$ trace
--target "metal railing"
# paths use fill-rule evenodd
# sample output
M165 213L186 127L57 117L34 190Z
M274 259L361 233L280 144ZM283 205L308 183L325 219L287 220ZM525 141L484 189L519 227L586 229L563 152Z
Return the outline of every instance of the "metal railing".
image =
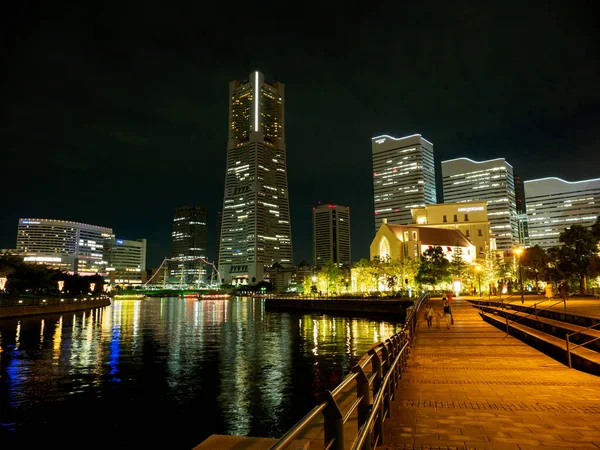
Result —
M568 363L569 368L572 368L571 355L571 351L576 348L582 346L592 343L600 339L600 337L595 338L587 341L583 343L572 346L570 344L570 338L578 334L582 334L591 329L600 326L600 322L599 322L584 329L576 332L566 334L566 348Z
M351 446L352 450L367 450L383 443L383 422L385 417L390 417L390 403L394 398L402 373L406 367L411 343L416 331L418 314L423 304L429 300L429 293L420 296L411 308L407 308L407 314L402 331L386 340L375 345L369 351L333 391L325 391L320 397L320 402L273 445L269 450L283 450L296 439L302 439L303 434L316 419L323 415L323 445L325 450L344 450L344 426L355 412L357 416L358 433ZM342 394L346 392L356 380L356 398L343 414L338 402ZM371 364L370 372L365 371Z

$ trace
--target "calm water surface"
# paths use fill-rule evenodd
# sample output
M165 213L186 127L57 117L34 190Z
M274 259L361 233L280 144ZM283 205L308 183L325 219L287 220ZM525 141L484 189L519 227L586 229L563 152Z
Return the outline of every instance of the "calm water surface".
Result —
M101 448L166 447L156 443L167 440L169 449L190 450L213 433L269 437L279 437L315 405L317 392L335 387L373 343L383 340L400 330L401 324L362 318L336 317L329 315L266 312L263 299L202 300L171 298L150 298L146 300L115 300L110 307L75 313L0 320L0 447L7 449L56 444L62 448Z

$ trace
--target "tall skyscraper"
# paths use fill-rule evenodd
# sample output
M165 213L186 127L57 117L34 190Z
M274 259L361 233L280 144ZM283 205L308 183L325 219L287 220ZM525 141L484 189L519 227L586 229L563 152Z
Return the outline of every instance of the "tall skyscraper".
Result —
M318 268L322 267L329 260L340 266L344 265L350 268L351 262L350 217L350 208L344 206L325 204L313 208L313 255L314 265Z
M531 246L538 245L543 248L547 248L560 245L559 238L560 233L574 224L585 226L591 226L600 214L600 178L586 180L574 182L570 182L553 177L538 179L524 181L529 229L529 237Z
M513 169L511 165L502 158L478 162L465 158L442 161L443 191L444 202L456 202L487 201L487 208L491 231L495 235L497 248L501 250L510 250L518 240L517 213Z
M104 271L103 258L104 239L114 238L113 230L109 228L68 221L53 219L23 218L19 220L17 236L17 249L27 263L38 263L69 272L84 275L94 274Z
M246 81L234 81L229 83L229 124L226 171L218 270L223 282L238 284L255 284L263 280L265 274L276 261L283 268L292 267L292 248L287 176L284 125L284 85L278 82L266 82L262 73L254 71Z
M215 260L218 265L219 258L220 246L221 239L222 217L222 212L218 210L216 218L216 241L215 239L216 247L216 256Z
M199 258L207 258L208 237L207 226L207 208L198 206L182 206L174 209L171 258L169 265L170 281L190 285L206 281L207 267Z
M437 203L436 194L433 144L425 139L419 133L408 137L396 138L386 135L379 136L372 138L373 178L374 188L375 232L379 229L383 218L387 219L388 223L399 224L407 224L411 222L411 209Z

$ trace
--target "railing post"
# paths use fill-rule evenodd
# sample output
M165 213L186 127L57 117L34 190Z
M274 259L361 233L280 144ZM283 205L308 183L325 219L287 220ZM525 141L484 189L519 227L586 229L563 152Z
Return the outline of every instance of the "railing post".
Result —
M508 336L509 333L509 327L508 316L504 317L506 318L506 332Z
M382 387L382 366L380 358L374 348L368 352L372 357L372 371L375 375L373 382L372 394L374 400ZM383 439L383 403L382 401L380 410L377 419L375 423L375 432L376 436L379 436L379 445L384 443L380 440Z
M566 334L566 347L568 363L568 366L571 370L572 366L570 351L570 347L569 334Z
M535 303L534 306L534 308L536 320L538 320L537 311L537 303Z
M387 410L386 418L391 417L391 412L390 403L393 396L394 389L394 383L393 374L392 372L388 378L388 385L385 387L387 395L384 395L384 411ZM390 353L387 347L388 344L384 344L382 347L382 358L387 362L384 374L385 377L391 370L391 365L392 361L390 357Z
M329 442L333 440L333 444L329 447L333 450L344 450L344 437L343 416L337 404L330 391L326 391L320 395L320 401L326 401L328 406L323 410L324 420L324 446L327 446Z
M357 381L357 398L362 397L357 407L358 430L360 430L367 419L371 406L369 388L368 379L362 367L358 364L352 368L352 372L357 374L356 383Z

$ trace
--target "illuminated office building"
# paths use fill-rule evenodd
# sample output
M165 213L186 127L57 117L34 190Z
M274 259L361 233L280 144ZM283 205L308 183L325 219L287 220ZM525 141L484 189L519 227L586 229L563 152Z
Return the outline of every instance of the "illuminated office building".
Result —
M277 262L283 269L292 267L292 249L288 191L284 126L284 84L265 82L262 72L253 72L247 81L234 81L229 84L229 116L225 184L218 269L223 282L238 284L255 284L263 280L271 267Z
M574 182L570 182L553 177L538 179L524 181L530 244L546 248L560 245L559 238L560 233L574 224L585 226L591 226L600 214L600 178Z
M467 158L459 158L442 162L443 190L444 202L456 202L487 201L487 210L491 231L496 239L496 245L499 250L510 250L518 240L518 232L516 203L513 168L504 158L500 158L486 161L477 162Z
M37 263L47 265L54 268L82 275L89 275L103 272L103 249L105 239L114 238L113 230L109 228L68 221L52 219L23 218L19 220L17 236L17 249L26 263Z
M199 206L182 206L174 209L172 235L171 259L169 263L169 281L183 285L195 285L206 282L207 267L205 262L207 255L208 240L207 223L207 208Z
M140 285L146 281L146 239L128 240L111 238L104 241L104 260L106 264L106 273L109 279L110 284L114 286L117 285L122 287Z
M351 263L350 234L350 208L344 206L325 204L313 208L313 257L315 267L320 268L329 260L338 265L350 267Z
M372 138L373 177L374 193L375 230L379 229L384 218L390 223L397 224L407 224L411 222L411 209L437 203L436 194L433 144L417 134L406 137L396 138L386 135Z

